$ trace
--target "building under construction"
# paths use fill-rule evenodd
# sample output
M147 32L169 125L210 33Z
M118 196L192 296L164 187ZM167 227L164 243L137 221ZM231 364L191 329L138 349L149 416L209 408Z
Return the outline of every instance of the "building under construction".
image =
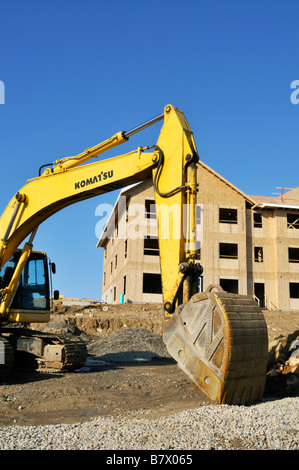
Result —
M200 262L204 269L199 285L199 292L211 285L219 285L226 291L254 296L262 308L286 310L299 310L299 187L273 197L255 196L248 196L201 161L198 165L198 177L199 187L196 220L197 242L200 254ZM108 303L131 302L162 302L160 265L154 195L151 179L122 190L97 246L104 248L103 265L102 300ZM136 208L140 208L138 219L136 215ZM133 224L134 230L128 230Z

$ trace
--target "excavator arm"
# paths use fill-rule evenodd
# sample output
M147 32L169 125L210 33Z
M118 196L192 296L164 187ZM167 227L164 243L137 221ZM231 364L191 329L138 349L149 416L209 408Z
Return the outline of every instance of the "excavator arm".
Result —
M121 131L106 141L74 157L70 157L54 162L53 168L46 168L40 176L28 181L25 185L10 202L0 219L0 268L5 264L27 236L33 233L43 221L69 205L152 177L155 189L158 220L163 292L166 315L174 312L176 306L183 301L182 296L177 296L184 277L188 280L185 287L185 302L190 298L191 289L191 272L200 274L200 266L194 264L197 254L195 243L195 209L197 188L196 177L196 164L198 157L192 132L182 112L168 104L165 109L164 114L126 133ZM88 160L111 148L127 141L129 137L146 126L154 123L163 118L164 122L157 144L150 148L141 148L127 154L88 164L84 164ZM5 315L6 306L1 306L0 314Z
M22 272L32 250L33 235L40 224L55 213L72 204L149 178L153 179L158 225L158 233L162 280L162 289L165 317L164 340L171 355L176 359L179 366L201 390L219 403L247 403L260 399L263 393L267 355L267 330L263 316L257 305L250 297L218 292L198 293L198 278L203 268L198 264L195 234L195 210L198 188L196 177L198 157L192 131L183 113L169 104L158 117L128 132L120 132L104 142L73 157L64 158L46 166L45 170L40 169L40 175L27 183L10 202L0 219L0 269L7 262L26 238L30 235L30 240L24 247L9 284L0 291L0 321L32 322L32 315L26 317L26 312L11 315L10 308ZM104 152L127 141L131 135L164 118L164 122L157 143L152 147L144 147L120 156L90 163L85 163ZM48 321L38 318L35 314L36 321Z

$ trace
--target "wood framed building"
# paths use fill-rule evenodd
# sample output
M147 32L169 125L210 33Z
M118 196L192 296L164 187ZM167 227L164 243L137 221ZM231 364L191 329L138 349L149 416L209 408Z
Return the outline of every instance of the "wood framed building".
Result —
M197 239L200 252L200 262L204 269L198 290L204 290L211 284L220 285L229 292L252 295L259 301L261 306L269 309L294 310L299 309L299 188L295 188L278 197L248 196L206 165L200 161L198 165L199 192L197 198ZM106 303L133 302L162 302L159 252L155 211L154 190L150 179L122 190L97 246L104 249L103 266L102 299Z

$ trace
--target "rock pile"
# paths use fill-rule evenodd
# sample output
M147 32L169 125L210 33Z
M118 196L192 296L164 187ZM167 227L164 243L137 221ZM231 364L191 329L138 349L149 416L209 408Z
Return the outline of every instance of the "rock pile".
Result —
M112 333L107 337L95 341L88 346L88 350L89 354L96 356L101 360L107 362L120 362L143 361L149 361L157 359L170 358L170 356L163 341L161 336L157 334L141 328L125 328Z
M298 392L299 386L299 330L298 330L287 336L280 336L274 340L269 345L269 357L267 373L268 384L270 383L278 388L285 388L289 391L294 393Z

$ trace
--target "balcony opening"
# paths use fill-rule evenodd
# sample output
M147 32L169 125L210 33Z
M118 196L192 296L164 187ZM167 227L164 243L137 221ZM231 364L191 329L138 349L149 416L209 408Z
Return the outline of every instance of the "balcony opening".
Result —
M254 294L258 301L260 308L265 308L265 287L264 283L254 283Z

